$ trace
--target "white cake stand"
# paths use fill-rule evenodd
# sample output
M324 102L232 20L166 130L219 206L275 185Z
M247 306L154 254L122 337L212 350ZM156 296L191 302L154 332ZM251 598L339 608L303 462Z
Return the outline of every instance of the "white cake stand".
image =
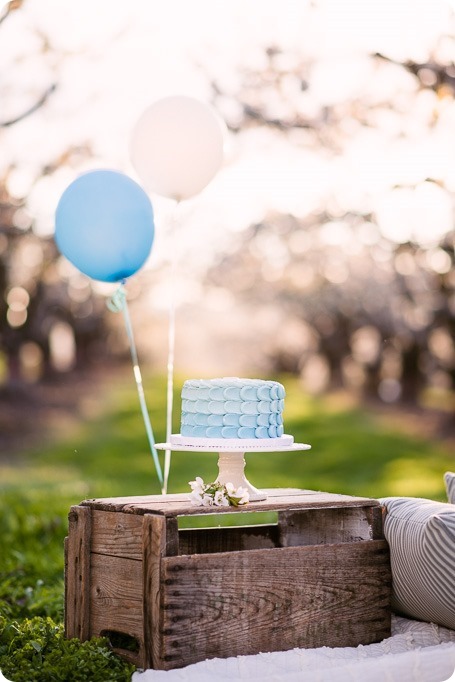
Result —
M248 481L245 475L245 461L244 456L246 452L277 452L300 451L311 449L311 444L294 443L292 436L286 435L273 439L213 439L184 437L177 434L171 436L170 443L162 443L156 444L156 448L161 450L199 452L218 452L219 456L218 463L218 475L216 481L223 484L231 482L236 489L240 486L248 490L250 501L259 501L267 499L267 494L263 491L257 489Z

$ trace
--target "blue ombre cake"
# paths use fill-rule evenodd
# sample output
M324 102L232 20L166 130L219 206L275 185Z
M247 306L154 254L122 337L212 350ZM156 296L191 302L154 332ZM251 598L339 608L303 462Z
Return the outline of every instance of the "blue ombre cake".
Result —
M284 387L278 382L255 379L233 378L229 377L206 380L197 379L185 381L181 392L182 404L180 437L187 439L242 439L247 440L280 439L293 439L288 436L283 436L283 415L285 392Z

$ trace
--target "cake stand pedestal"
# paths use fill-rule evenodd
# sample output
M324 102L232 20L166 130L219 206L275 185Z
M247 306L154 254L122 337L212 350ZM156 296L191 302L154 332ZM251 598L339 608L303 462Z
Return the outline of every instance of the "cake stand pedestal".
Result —
M241 451L230 451L226 452L219 452L218 467L218 475L216 481L222 484L231 482L236 489L240 486L248 491L250 501L258 501L267 499L267 495L253 486L248 480L245 475L245 468L246 462L244 457L245 453Z
M231 482L235 488L241 487L248 490L250 501L261 501L267 499L267 494L253 486L245 476L245 455L247 451L266 453L310 450L311 445L300 443L294 443L292 437L286 436L275 439L256 439L253 443L250 439L247 443L239 443L239 440L223 439L210 439L210 444L206 443L208 439L198 438L186 438L176 435L171 437L171 443L156 443L156 448L162 450L198 452L218 452L218 474L216 481L222 484Z

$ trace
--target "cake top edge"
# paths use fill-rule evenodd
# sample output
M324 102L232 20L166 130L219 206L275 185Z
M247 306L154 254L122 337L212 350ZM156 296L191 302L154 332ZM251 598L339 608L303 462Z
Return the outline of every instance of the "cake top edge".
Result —
M234 383L256 385L258 386L263 385L281 385L278 381L272 380L256 379L237 377L217 377L219 378L205 379L190 379L185 381L183 385L202 386L212 386L219 383L221 385L227 383L231 384Z

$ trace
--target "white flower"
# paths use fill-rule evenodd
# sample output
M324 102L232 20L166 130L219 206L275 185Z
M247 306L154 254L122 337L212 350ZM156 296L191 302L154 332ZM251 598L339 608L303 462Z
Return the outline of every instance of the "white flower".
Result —
M195 481L190 481L189 484L192 490L201 493L203 492L204 484L204 480L200 477L196 477Z
M215 492L214 499L214 505L219 506L229 506L229 501L222 489L217 491Z
M238 504L240 505L248 503L250 498L248 490L245 488L239 487L236 492L236 497L240 498L239 499Z
M235 494L235 488L232 482L227 482L225 485L226 491L229 496L234 496Z
M189 497L191 504L195 505L196 506L200 506L202 503L202 496L198 491L194 490L193 491Z
M226 507L227 506L238 506L249 502L249 494L246 488L239 486L237 490L232 482L228 482L224 484L215 481L206 485L201 477L197 477L194 481L189 482L192 491L189 497L190 502L194 505L207 507L212 506Z

